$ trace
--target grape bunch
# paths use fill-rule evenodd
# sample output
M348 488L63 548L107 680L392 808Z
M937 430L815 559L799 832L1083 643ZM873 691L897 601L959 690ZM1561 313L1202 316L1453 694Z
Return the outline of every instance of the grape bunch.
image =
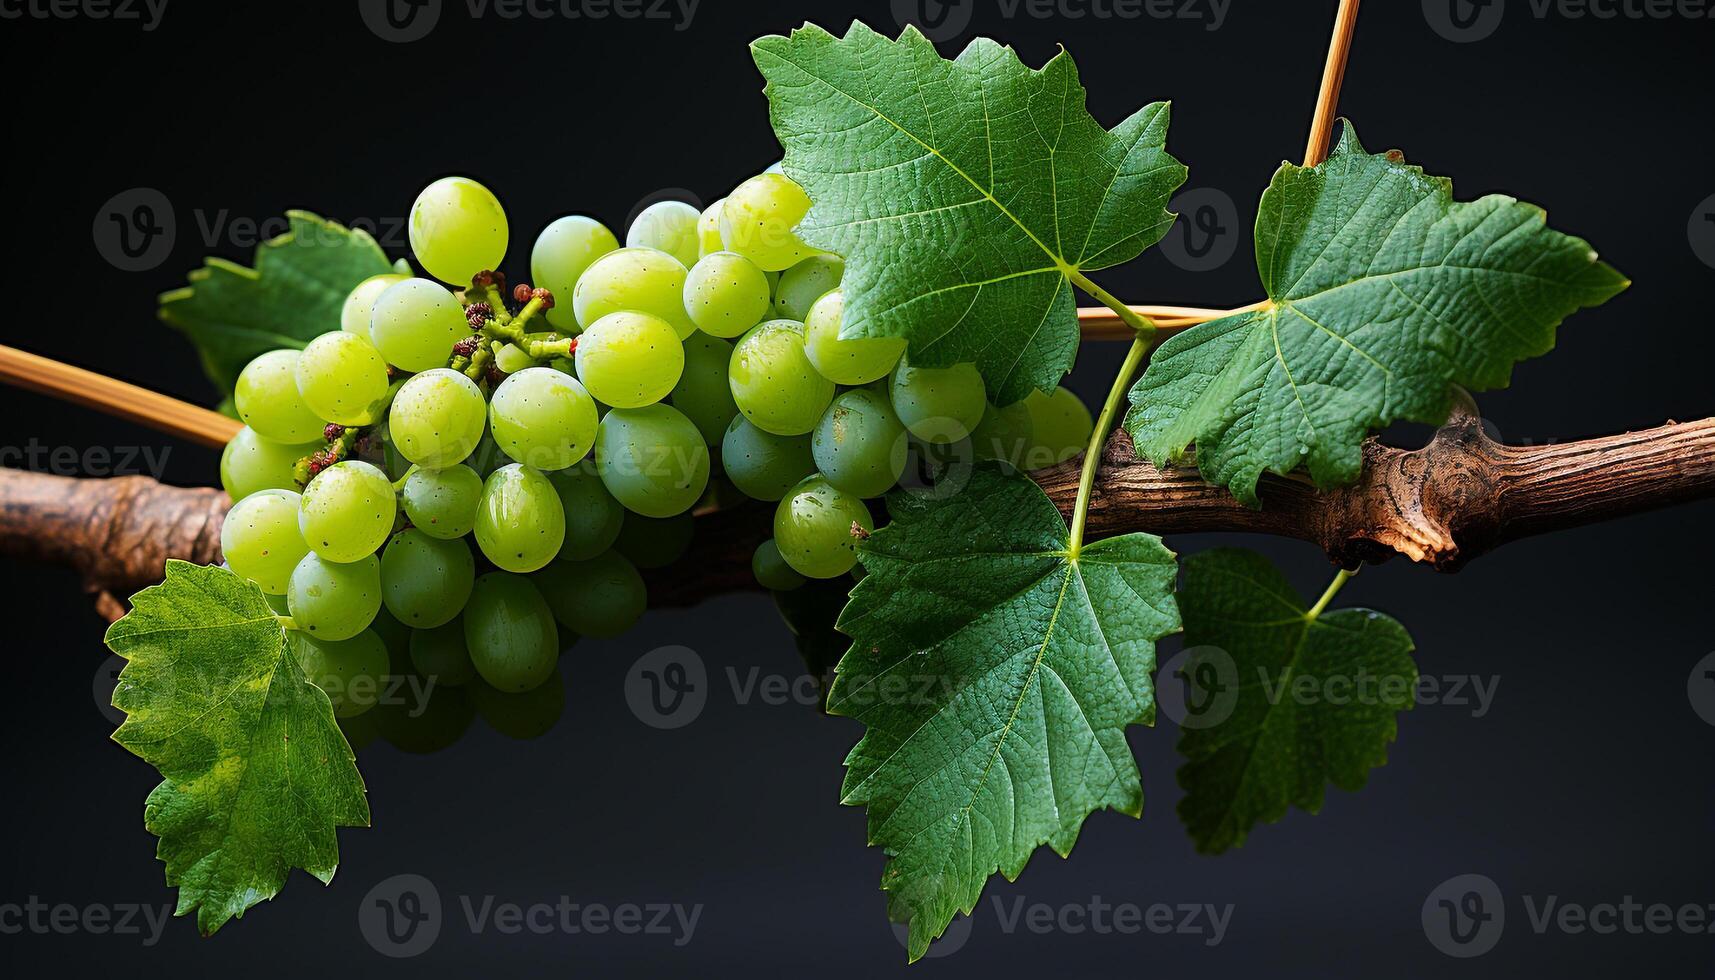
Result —
M704 210L673 200L644 209L623 242L599 221L579 215L556 219L537 236L529 260L532 283L509 290L498 269L509 250L508 217L491 191L467 177L442 178L421 192L409 215L410 248L429 278L387 273L361 282L346 299L338 326L298 349L261 354L238 377L233 400L245 427L224 451L220 476L234 503L221 534L227 567L259 586L303 641L305 673L323 687L389 670L389 637L407 648L411 668L448 686L480 681L497 692L528 693L552 677L568 636L618 636L643 614L647 592L639 570L674 563L690 548L694 508L741 495L774 504L773 536L753 554L755 580L776 593L854 573L857 543L874 529L880 498L903 481L934 480L959 461L993 460L1020 470L1056 464L1083 450L1093 427L1088 409L1066 388L995 407L973 365L913 367L904 339L841 335L843 260L805 245L795 231L811 205L803 189L773 167ZM333 698L342 718L363 712L363 698Z

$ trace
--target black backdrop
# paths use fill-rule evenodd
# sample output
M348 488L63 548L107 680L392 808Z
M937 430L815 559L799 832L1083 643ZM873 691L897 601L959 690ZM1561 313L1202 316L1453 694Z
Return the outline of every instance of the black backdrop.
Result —
M797 677L799 659L764 597L737 597L650 616L630 636L576 646L563 663L566 715L546 738L514 743L482 726L441 754L408 755L379 740L360 751L376 828L340 833L342 865L330 889L296 872L282 895L206 941L178 919L151 946L137 936L35 927L17 916L33 900L85 910L171 902L140 813L154 773L108 740L112 726L91 695L103 630L70 572L6 562L6 655L15 692L4 715L7 791L0 824L0 963L37 970L356 975L655 975L709 970L868 976L903 970L903 950L883 923L879 853L865 849L862 812L837 805L842 758L859 729L799 705L746 702L725 671ZM1530 966L1558 975L1709 976L1715 935L1536 931L1529 914L1545 902L1710 904L1713 731L1694 712L1686 678L1715 645L1707 614L1715 507L1704 503L1512 545L1452 577L1397 562L1365 572L1342 597L1391 612L1413 632L1426 676L1494 687L1490 705L1427 703L1405 717L1389 763L1359 795L1332 791L1322 816L1293 813L1224 858L1197 857L1176 820L1172 724L1131 732L1148 799L1142 821L1096 814L1068 862L1040 853L1017 884L991 883L960 949L915 968L924 976L1059 970L1074 974L1511 976ZM154 27L4 0L0 83L10 110L3 235L12 294L4 340L203 403L216 400L186 344L153 320L154 299L208 253L247 261L255 226L295 206L387 229L433 176L469 172L494 187L510 210L517 270L537 229L560 213L591 212L618 229L637 203L671 187L711 200L777 155L746 41L804 20L897 26L889 3L703 1L687 27L663 19L502 17L506 5L449 2L425 40L394 44L365 27L357 3L171 3ZM1570 321L1553 356L1521 366L1511 390L1482 397L1483 414L1511 441L1558 441L1710 413L1712 244L1695 234L1712 192L1707 83L1715 21L1687 16L1596 18L1514 0L1490 37L1453 41L1444 3L1374 2L1363 12L1342 106L1373 150L1396 145L1469 197L1501 189L1544 205L1556 226L1590 239L1637 284L1616 302ZM1216 21L1207 0L1132 5L1062 2L1059 13L981 2L970 30L1006 40L1037 64L1063 43L1078 56L1095 116L1108 124L1155 98L1176 101L1171 148L1233 213L1210 212L1240 246L1232 261L1178 268L1157 251L1101 281L1137 300L1235 306L1259 295L1244 233L1275 164L1301 154L1334 4L1237 0ZM215 454L32 395L0 389L0 440L10 465L100 472L98 449L168 453L162 476L189 485L214 480ZM472 932L460 900L702 906L689 943L655 935ZM710 669L712 696L694 725L663 732L638 723L621 692L635 658L668 643L691 645ZM1459 874L1484 874L1504 894L1505 932L1487 956L1454 960L1432 945L1419 916L1432 891ZM438 940L415 959L386 959L363 937L358 912L366 894L401 873L429 879L445 908ZM107 200L132 188L157 188L177 218L169 255L156 268L124 272L105 260L92 233ZM1130 903L1232 907L1224 936L1080 929L1079 908ZM1312 595L1330 571L1314 548L1262 543ZM1098 398L1120 351L1087 347L1071 384ZM1049 930L1007 926L1020 901L1059 920ZM1134 12L1145 7L1193 16L1072 16L1069 11ZM1178 538L1181 552L1216 542Z

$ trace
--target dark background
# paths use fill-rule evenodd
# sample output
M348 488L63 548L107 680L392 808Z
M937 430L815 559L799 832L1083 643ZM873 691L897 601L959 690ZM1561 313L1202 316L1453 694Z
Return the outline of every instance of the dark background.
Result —
M1491 711L1428 703L1403 718L1390 762L1359 795L1332 791L1320 817L1295 812L1223 858L1197 857L1177 821L1173 725L1132 731L1147 797L1143 820L1095 814L1069 861L1041 851L1017 884L990 883L963 949L915 968L917 974L1219 975L1590 976L1709 976L1715 936L1536 935L1522 901L1715 903L1711 730L1688 703L1687 674L1715 645L1708 620L1715 507L1704 503L1511 545L1453 577L1397 562L1365 572L1341 598L1390 612L1414 633L1424 674L1499 683ZM155 299L208 254L249 261L243 227L301 206L347 222L395 221L432 177L467 172L492 186L510 211L516 277L538 228L561 213L591 212L619 230L638 203L669 187L712 200L777 156L746 41L803 21L897 27L888 3L704 1L686 31L659 20L480 17L453 0L427 40L389 44L365 28L355 3L171 3L157 29L84 17L0 21L0 84L11 112L3 247L13 288L4 341L206 404L217 400L185 342L153 320ZM330 889L295 871L282 895L207 941L176 919L156 946L115 935L0 934L0 963L36 971L349 976L788 974L872 976L904 970L903 951L883 922L879 852L864 849L863 813L837 804L842 758L860 730L800 705L740 704L723 669L797 676L801 661L765 598L744 596L650 616L628 637L577 645L564 660L565 717L545 738L517 743L477 724L449 751L411 756L380 740L359 750L376 827L340 833L342 866ZM1553 356L1521 366L1511 389L1481 397L1483 413L1510 442L1565 440L1711 413L1710 267L1698 261L1686 228L1715 186L1708 153L1711 20L1577 19L1514 2L1492 38L1456 44L1436 34L1417 2L1370 3L1361 19L1342 104L1372 150L1396 146L1469 197L1505 190L1547 207L1554 226L1589 239L1637 284L1606 308L1571 319ZM170 903L140 811L156 774L116 745L92 691L104 629L71 573L5 561L6 656L14 693L3 721L8 801L0 809L0 903ZM1111 125L1144 101L1175 100L1171 150L1191 167L1191 183L1230 195L1243 233L1275 165L1301 155L1335 4L1236 0L1218 31L1205 20L1004 17L983 1L972 29L1010 43L1036 65L1063 43L1077 55L1096 118ZM682 949L659 936L470 934L457 905L459 895L509 902L702 903L697 932ZM1234 906L1225 942L1209 948L1199 936L1003 932L994 900L1037 905L1204 903ZM694 646L715 680L708 708L689 728L661 732L637 722L621 692L636 657L666 643ZM447 907L439 942L415 960L383 959L360 935L357 911L366 891L400 872L427 876ZM1427 941L1419 912L1432 889L1465 872L1490 876L1506 896L1507 931L1488 956L1455 961ZM161 436L9 388L0 392L0 447L170 447ZM1246 231L1235 259L1212 271L1182 272L1156 252L1098 279L1134 300L1235 306L1259 296ZM178 218L170 259L148 272L120 272L98 255L91 230L106 200L137 186L161 190ZM1314 548L1260 543L1313 596L1331 571ZM187 485L215 481L215 453L173 443L163 477ZM1089 346L1071 383L1092 401L1105 389L1120 349Z

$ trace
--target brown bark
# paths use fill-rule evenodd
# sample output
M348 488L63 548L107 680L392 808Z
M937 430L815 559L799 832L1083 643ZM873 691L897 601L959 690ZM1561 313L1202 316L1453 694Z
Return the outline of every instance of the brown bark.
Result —
M1715 418L1557 445L1514 447L1492 441L1474 416L1461 412L1422 449L1406 450L1368 443L1363 476L1353 486L1320 492L1300 477L1265 477L1261 487L1262 508L1249 509L1187 467L1164 471L1138 459L1123 430L1111 437L1092 497L1088 531L1093 538L1134 531L1168 534L1222 531L1286 536L1317 544L1336 562L1350 566L1400 555L1451 572L1504 542L1715 495ZM114 599L158 581L167 557L203 563L219 561L219 531L228 503L220 490L172 488L138 476L109 480L78 480L0 469L0 553L77 568L109 619L124 610ZM750 573L750 555L770 531L767 505L748 504L700 516L693 553L671 567L646 572L654 607L686 607L718 594L757 589ZM1063 511L1070 511L1076 496L1080 460L1033 475Z

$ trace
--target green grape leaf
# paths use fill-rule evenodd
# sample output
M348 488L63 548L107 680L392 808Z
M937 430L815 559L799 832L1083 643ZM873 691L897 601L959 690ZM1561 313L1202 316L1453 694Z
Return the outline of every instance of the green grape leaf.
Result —
M1439 425L1449 416L1452 384L1480 391L1508 385L1514 363L1552 350L1558 325L1577 309L1601 304L1629 285L1619 272L1599 260L1586 242L1551 230L1541 209L1498 194L1461 204L1453 200L1451 182L1402 163L1399 153L1367 154L1349 123L1328 161L1310 169L1283 163L1263 196L1254 235L1258 266L1271 306L1199 325L1164 342L1131 393L1132 408L1125 423L1141 453L1159 466L1182 460L1191 443L1204 478L1254 505L1261 473L1285 474L1303 465L1322 488L1350 483L1361 474L1361 443L1369 433L1400 419Z
M974 361L997 404L1011 404L1035 389L1051 392L1072 366L1080 339L1071 276L1128 262L1164 236L1174 218L1165 207L1187 170L1164 150L1169 118L1167 104L1149 104L1109 132L1090 115L1075 64L1063 50L1038 71L1026 67L1011 48L978 38L954 61L943 59L917 29L908 27L895 42L856 22L842 39L814 25L752 44L754 60L765 77L774 130L785 148L784 171L805 187L814 204L798 231L807 243L845 256L843 337L907 337L913 362L927 367Z
M127 659L112 701L128 715L113 739L154 766L164 778L145 803L145 826L160 838L157 856L165 863L167 884L178 887L177 915L196 911L199 931L208 936L250 907L277 894L292 867L302 868L328 884L338 864L336 827L369 825L365 788L326 695L303 676L296 647L258 589L225 569L168 561L164 583L136 594L131 613L113 625L106 638L110 649Z
M1108 807L1137 817L1142 807L1142 782L1123 733L1128 725L1154 722L1154 642L1180 628L1173 596L1176 558L1154 535L1133 534L1101 541L1071 557L1066 526L1057 508L1034 482L983 466L962 493L937 500L900 490L887 500L893 523L875 532L860 552L866 571L838 625L854 642L838 667L827 710L862 721L867 731L848 756L843 803L866 806L869 840L889 854L882 881L893 920L909 923L908 956L916 961L959 911L970 913L991 873L1016 880L1034 850L1045 842L1062 856L1069 854L1087 814Z
M213 256L189 275L189 285L160 296L158 317L192 341L209 378L223 394L230 392L244 366L257 355L280 348L301 348L318 335L341 329L340 314L346 297L355 286L373 275L410 271L406 263L390 264L380 246L365 231L349 229L312 213L288 211L289 231L258 246L253 269Z
M1182 671L1203 710L1185 717L1178 748L1187 761L1177 776L1185 792L1178 810L1199 851L1215 854L1242 844L1256 823L1280 821L1291 805L1314 814L1321 810L1326 782L1351 792L1363 788L1370 769L1385 764L1387 747L1397 736L1396 714L1411 709L1417 680L1412 639L1397 621L1368 609L1348 608L1312 614L1286 578L1262 555L1230 548L1188 557L1179 603L1184 619L1187 656Z

